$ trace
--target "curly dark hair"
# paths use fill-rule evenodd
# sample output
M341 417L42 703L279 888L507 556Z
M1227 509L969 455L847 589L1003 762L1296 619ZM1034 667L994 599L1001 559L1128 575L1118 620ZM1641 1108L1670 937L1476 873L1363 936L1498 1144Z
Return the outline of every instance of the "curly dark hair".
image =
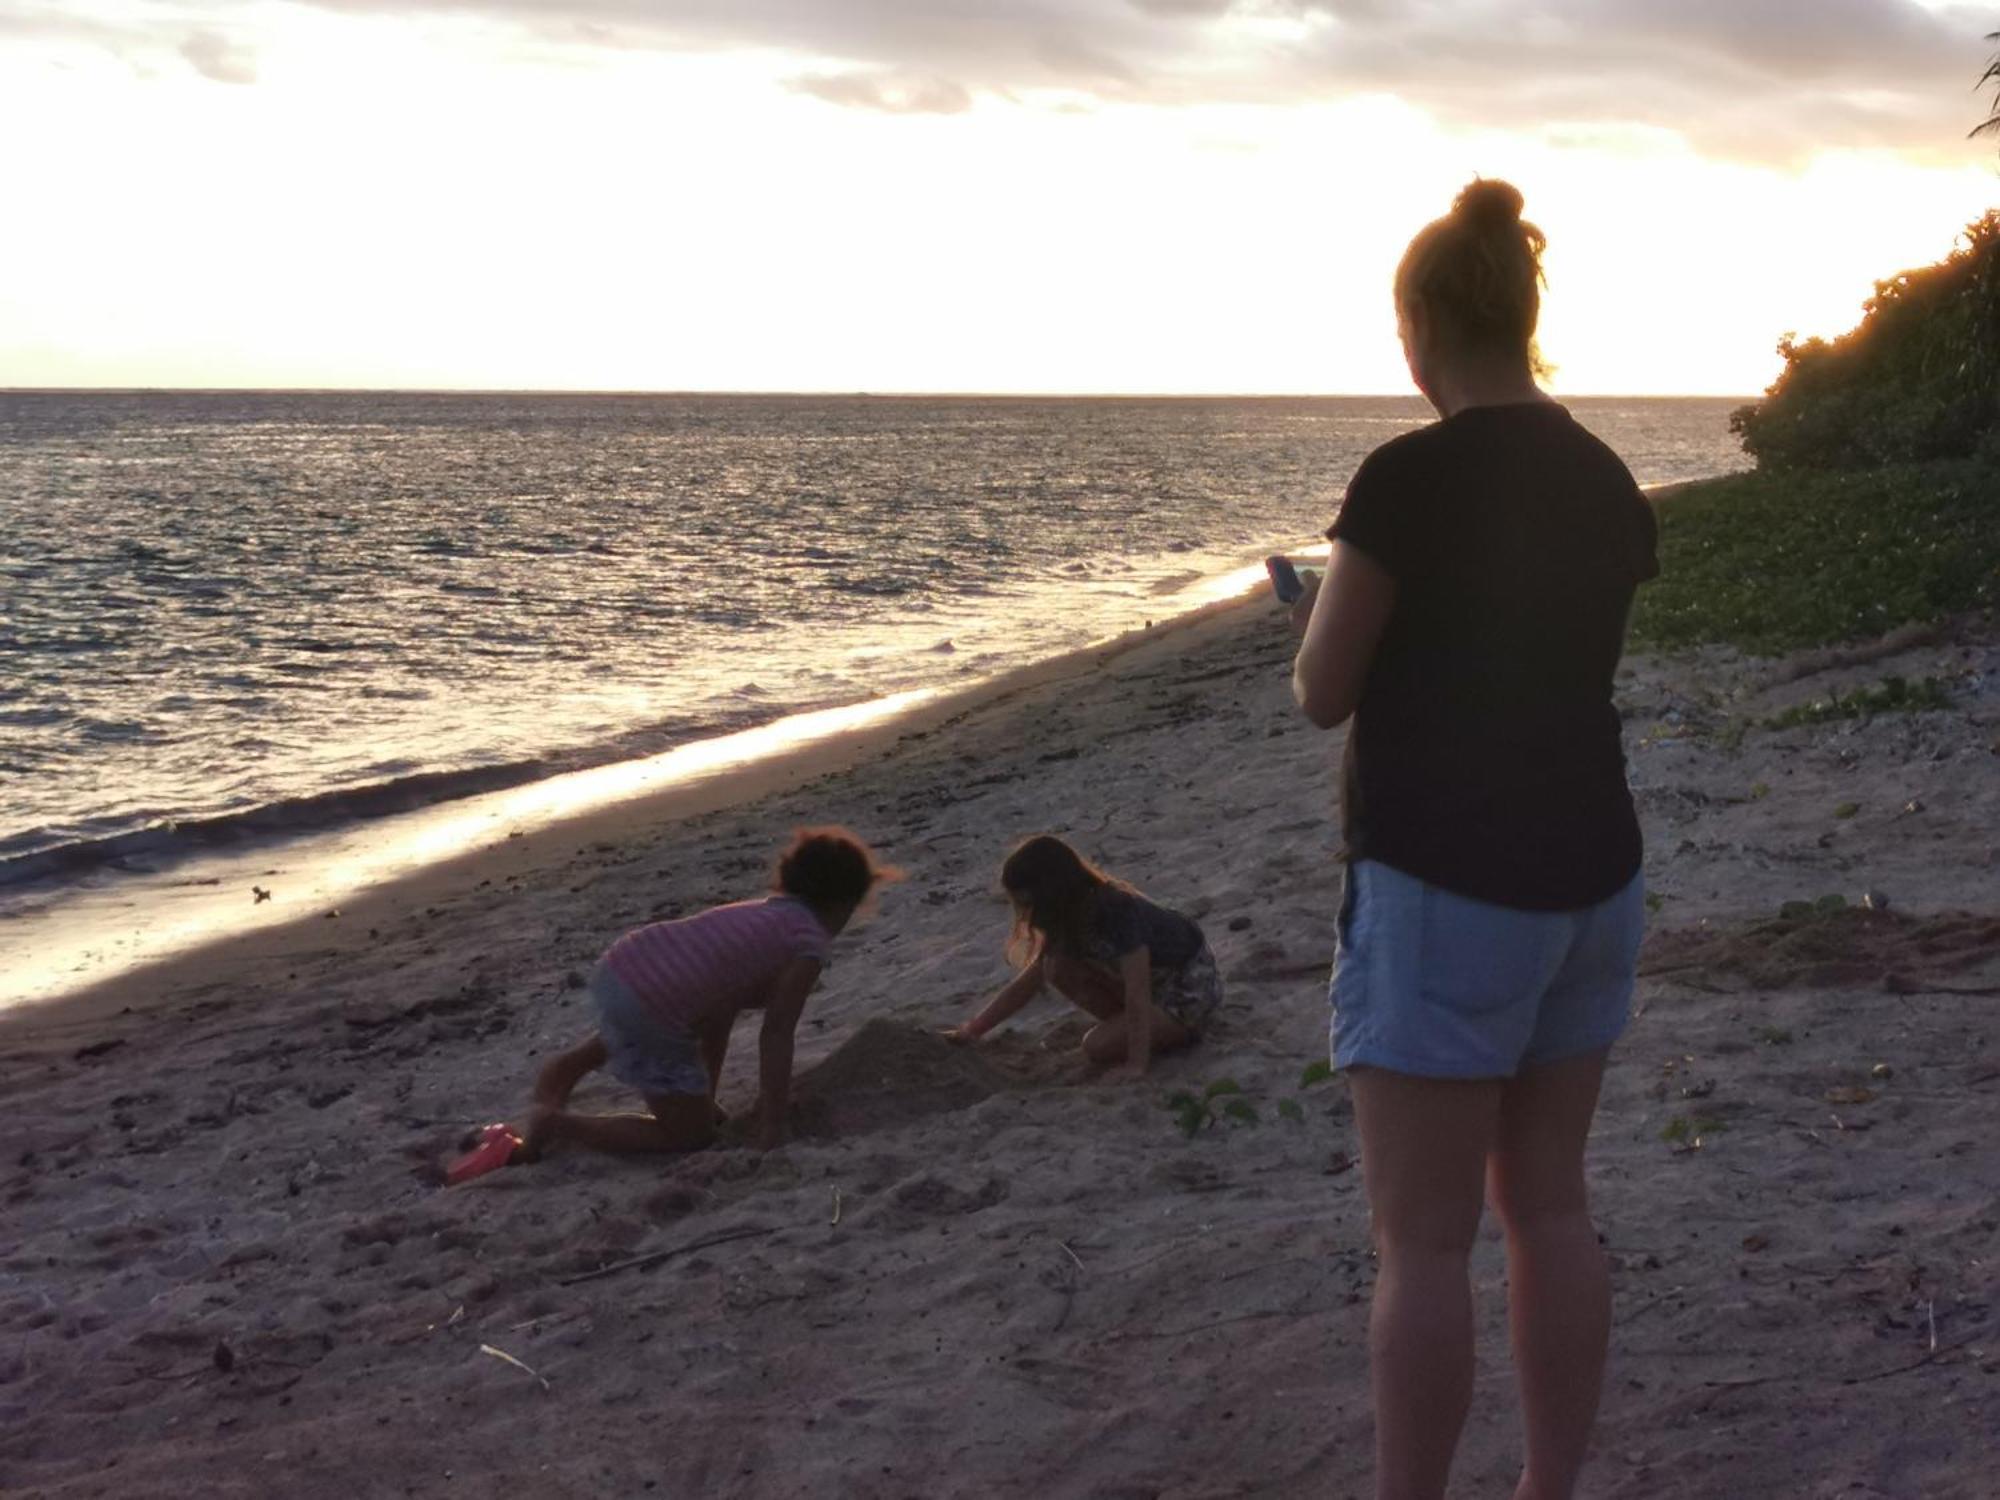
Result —
M773 876L773 889L817 906L859 905L877 885L903 879L902 871L880 862L866 843L847 829L836 827L799 828L792 842L779 857Z

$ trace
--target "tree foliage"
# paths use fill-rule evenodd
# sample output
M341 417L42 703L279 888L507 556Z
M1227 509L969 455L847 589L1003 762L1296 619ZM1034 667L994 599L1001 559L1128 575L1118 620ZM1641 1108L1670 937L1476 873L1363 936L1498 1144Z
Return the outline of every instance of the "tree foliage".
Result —
M1980 87L1991 83L1995 88L1994 104L1988 118L1969 132L1973 136L1990 133L2000 133L2000 52L1996 52L1979 81ZM1991 43L2000 43L2000 31L1986 35L1986 40Z
M1861 469L1899 462L1968 457L2000 460L2000 209L1969 225L1958 247L1941 262L1879 281L1857 327L1834 339L1780 340L1784 368L1763 399L1734 413L1731 426L1762 467L1773 469Z

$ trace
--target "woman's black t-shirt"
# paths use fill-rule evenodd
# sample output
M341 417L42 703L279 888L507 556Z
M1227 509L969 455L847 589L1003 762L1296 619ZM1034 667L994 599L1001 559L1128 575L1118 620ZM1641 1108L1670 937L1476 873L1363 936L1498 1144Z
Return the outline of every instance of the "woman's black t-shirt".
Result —
M1657 573L1657 527L1649 505L1619 458L1553 401L1469 408L1381 446L1362 463L1328 536L1366 553L1393 576L1398 592L1349 730L1343 773L1343 829L1348 860L1373 859L1455 893L1523 910L1573 910L1618 892L1640 868L1640 834L1626 779L1612 684L1635 586Z

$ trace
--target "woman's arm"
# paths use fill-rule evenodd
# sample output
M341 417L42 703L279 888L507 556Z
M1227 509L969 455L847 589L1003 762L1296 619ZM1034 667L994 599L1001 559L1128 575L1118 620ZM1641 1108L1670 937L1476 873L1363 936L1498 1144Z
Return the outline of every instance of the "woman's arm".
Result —
M1375 651L1394 604L1396 589L1394 578L1369 555L1349 543L1335 541L1325 577L1310 597L1310 610L1293 673L1293 695L1309 719L1320 728L1332 729L1347 721L1359 701Z
M783 968L773 982L765 1004L760 1036L760 1094L758 1104L757 1145L762 1150L771 1150L784 1142L788 1112L795 1030L805 1002L820 975L822 966L818 959L796 957Z
M947 1034L960 1039L976 1041L1024 1008L1044 987L1043 957L1039 954L1021 969L986 1006L967 1022Z

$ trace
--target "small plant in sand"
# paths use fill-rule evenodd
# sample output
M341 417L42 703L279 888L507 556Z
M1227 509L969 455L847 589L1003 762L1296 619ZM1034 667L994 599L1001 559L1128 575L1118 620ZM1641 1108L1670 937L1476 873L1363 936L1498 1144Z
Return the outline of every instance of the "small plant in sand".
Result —
M1827 893L1813 899L1795 899L1784 902L1779 909L1778 916L1781 921L1796 923L1823 921L1836 916L1847 910L1849 904L1845 896L1838 893Z
M1671 1145L1694 1150L1700 1149L1705 1138L1726 1131L1727 1125L1722 1120L1707 1116L1689 1116L1675 1115L1660 1132L1660 1139Z
M1856 718L1868 719L1880 714L1898 712L1912 713L1951 708L1953 699L1948 685L1939 678L1927 676L1913 683L1900 676L1888 676L1879 683L1843 695L1837 692L1794 706L1764 720L1765 728L1780 729Z
M1166 1100L1166 1107L1184 1135L1190 1138L1227 1120L1232 1124L1251 1125L1260 1123L1261 1117L1256 1105L1235 1079L1223 1078L1211 1082L1199 1092L1177 1091ZM1331 1078L1333 1070L1326 1060L1317 1060L1303 1069L1298 1087L1302 1091ZM1296 1097L1279 1098L1274 1107L1280 1117L1298 1123L1305 1122L1304 1107Z
M1259 1119L1258 1111L1234 1079L1224 1078L1209 1083L1200 1092L1178 1091L1168 1098L1166 1105L1184 1135L1192 1137L1226 1119L1239 1124L1256 1124Z

